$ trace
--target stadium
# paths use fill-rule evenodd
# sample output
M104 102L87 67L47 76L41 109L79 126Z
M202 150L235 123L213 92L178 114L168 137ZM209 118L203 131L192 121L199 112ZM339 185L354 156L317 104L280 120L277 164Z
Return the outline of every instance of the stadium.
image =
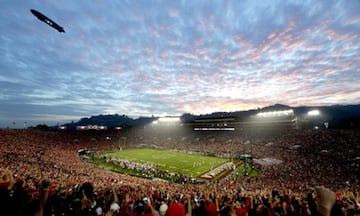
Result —
M260 0L143 0L105 1L3 0L0 9L0 165L0 216L349 216L360 215L360 0L308 0L304 1Z
M36 201L46 199L42 206L43 215L95 215L95 210L100 208L105 212L112 212L114 202L119 206L114 215L128 215L135 211L147 212L151 210L158 213L164 204L168 207L173 203L182 203L186 212L190 212L194 215L212 215L212 211L217 212L221 215L230 215L233 209L256 213L266 211L268 215L297 215L302 212L316 211L303 203L310 202L310 195L321 190L330 189L336 196L336 204L332 211L348 213L357 211L359 202L359 153L360 133L359 129L327 129L328 119L319 119L303 125L304 119L292 109L252 111L245 116L218 116L210 118L206 116L188 119L173 116L157 118L153 118L140 127L98 125L93 123L86 125L79 124L73 129L63 125L53 128L1 129L1 158L2 188L9 186L17 188L10 193L24 193L26 202L32 203L10 215L24 215L24 211L36 211ZM130 203L144 202L145 198L152 201L151 207L138 209L138 206L127 208ZM8 197L9 192L4 189L0 196L10 204L15 200ZM281 204L285 207L278 209L265 203ZM319 111L309 110L307 116L319 115ZM257 203L257 207L251 207L250 203ZM314 195L313 202L319 202Z

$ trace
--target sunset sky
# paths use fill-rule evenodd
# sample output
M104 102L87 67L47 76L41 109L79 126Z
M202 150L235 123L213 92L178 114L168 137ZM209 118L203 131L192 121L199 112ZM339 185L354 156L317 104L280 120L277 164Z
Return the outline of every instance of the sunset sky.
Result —
M27 126L45 123L49 125L61 124L100 114L124 114L132 117L147 116L180 115L184 113L203 114L221 111L234 111L247 110L279 103L291 106L312 106L360 103L360 0L273 0L269 1L261 0L170 0L131 0L125 1L75 0L0 0L0 127L22 127L25 122ZM67 33L60 33L39 20L29 10L34 9L44 14L64 28Z

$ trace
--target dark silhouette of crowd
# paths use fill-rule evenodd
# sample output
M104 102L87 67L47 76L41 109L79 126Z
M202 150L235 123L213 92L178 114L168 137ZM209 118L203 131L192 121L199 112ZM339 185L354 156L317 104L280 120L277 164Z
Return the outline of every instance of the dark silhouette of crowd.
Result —
M174 133L140 129L127 130L115 132L111 131L46 131L27 129L1 129L0 134L0 207L1 215L47 215L51 216L84 215L201 215L295 215L360 215L359 172L360 130L309 130L289 131L280 134L250 135L245 132L231 132L227 131L211 132ZM129 176L112 172L81 160L78 153L79 149L106 150L132 148L143 144L156 146L160 148L196 152L200 154L212 154L223 157L231 157L245 153L251 154L256 160L265 162L253 164L263 171L261 175L254 177L247 176L202 184L179 184L159 179L148 179ZM279 163L270 163L273 159Z

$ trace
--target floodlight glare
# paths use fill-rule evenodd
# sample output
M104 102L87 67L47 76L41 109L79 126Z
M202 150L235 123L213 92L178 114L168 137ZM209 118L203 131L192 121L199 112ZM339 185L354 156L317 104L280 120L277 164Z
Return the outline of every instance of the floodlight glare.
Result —
M319 110L312 110L308 112L308 115L311 116L316 116L320 115L320 114Z
M180 118L178 117L161 117L157 120L160 122L176 122L180 120Z
M289 110L277 111L262 112L258 113L257 112L257 116L262 117L273 117L286 116L293 115L294 113L292 109Z

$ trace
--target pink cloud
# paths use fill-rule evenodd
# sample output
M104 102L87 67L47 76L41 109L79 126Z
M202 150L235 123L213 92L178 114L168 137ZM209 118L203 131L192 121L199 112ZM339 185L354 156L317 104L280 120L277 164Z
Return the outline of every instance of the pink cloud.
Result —
M347 20L346 21L344 24L345 25L359 24L360 22L360 16L356 16L358 17L352 17Z
M243 35L233 35L234 40L242 47L251 47L252 45L249 41L245 40Z
M261 103L253 102L250 101L244 102L240 100L233 99L227 98L199 98L199 99L191 101L187 101L186 104L180 104L179 107L180 110L184 110L184 112L194 113L200 114L198 113L204 114L219 111L225 111L229 112L231 111L246 110L255 109L262 105Z
M193 42L193 44L196 48L198 46L202 46L204 43L204 39L202 38L198 39L195 39Z
M174 8L169 8L168 11L168 16L171 17L177 17L178 15L178 11Z
M304 41L298 41L288 44L289 45L285 48L289 49L292 49L297 48L301 46L306 42Z
M267 39L271 40L271 39L275 38L277 34L276 33L272 33L268 35Z

